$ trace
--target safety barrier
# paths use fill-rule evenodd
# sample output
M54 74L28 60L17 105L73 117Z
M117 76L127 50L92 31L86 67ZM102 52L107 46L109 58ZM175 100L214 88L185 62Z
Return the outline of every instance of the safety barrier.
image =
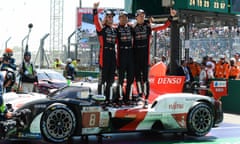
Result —
M239 107L240 101L240 89L239 91L240 84L240 80L228 80L228 96L224 97L222 97L222 101L223 111L226 112L231 113L240 114L240 105Z
M85 77L90 77L97 78L99 76L99 72L97 71L77 71L76 73L76 77L82 77L80 78Z

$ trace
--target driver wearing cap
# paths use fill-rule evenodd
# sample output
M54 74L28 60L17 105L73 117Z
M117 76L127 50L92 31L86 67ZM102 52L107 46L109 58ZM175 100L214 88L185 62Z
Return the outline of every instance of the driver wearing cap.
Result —
M145 96L144 108L145 107L146 109L148 105L149 87L148 75L148 71L150 64L150 42L152 31L157 31L165 29L170 25L173 18L176 14L176 10L170 9L170 15L168 19L165 23L164 25L152 25L150 20L150 23L145 21L145 11L141 9L138 9L135 14L136 19L137 23L133 25L133 40L134 46L133 44L135 63L134 62L135 68L135 80L136 78L138 92L140 96Z
M132 96L132 92L133 86L132 86L134 79L134 58L132 45L133 33L133 29L131 25L129 24L128 23L128 13L125 11L120 11L119 16L119 23L117 27L117 66L119 74L118 84L119 98L125 104L131 104ZM127 82L126 89L125 93L123 93L123 84L125 76L126 73Z
M99 59L99 64L101 72L101 81L99 82L98 89L98 93L106 96L106 102L107 104L111 104L113 95L113 87L112 85L114 81L115 72L116 68L116 59L115 46L116 42L117 34L116 28L113 25L113 17L116 15L111 11L107 10L105 13L105 17L103 21L104 22L101 22L98 16L98 12L99 2L95 2L97 3L94 3L93 8L94 22L98 36L100 44Z

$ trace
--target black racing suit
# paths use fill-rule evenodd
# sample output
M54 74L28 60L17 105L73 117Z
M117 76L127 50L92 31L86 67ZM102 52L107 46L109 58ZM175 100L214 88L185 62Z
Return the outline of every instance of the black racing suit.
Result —
M111 26L105 25L102 27L99 20L97 12L97 8L93 10L94 18L94 24L95 24L99 40L100 45L99 60L99 64L101 72L101 79L99 83L98 89L98 93L101 94L105 94L106 98L107 101L111 101L113 96L113 87L112 85L114 81L115 72L116 68L116 52L115 48L117 33L115 28Z
M125 24L127 25L118 25L117 30L117 45L118 43L117 52L118 52L117 57L117 64L119 75L119 82L118 80L119 88L119 96L122 97L124 102L128 102L131 98L132 100L132 86L134 79L134 60L132 44L132 39L133 29L131 25ZM124 96L123 89L123 84L125 76L126 76L127 79L126 92Z
M160 30L165 29L171 24L172 17L170 16L168 20L169 21L166 21L164 25L160 26L152 27L151 26L149 23L145 22L142 24L137 24L134 26L133 27L133 43L135 63L135 79L137 83L137 88L139 95L143 95L141 94L144 93L145 99L148 99L149 93L149 86L148 75L150 63L150 42L152 30L156 31Z

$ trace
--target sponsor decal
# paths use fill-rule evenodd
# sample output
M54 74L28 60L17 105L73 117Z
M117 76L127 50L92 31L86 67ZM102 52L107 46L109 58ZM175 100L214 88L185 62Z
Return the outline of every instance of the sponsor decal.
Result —
M167 93L173 93L182 92L183 84L184 86L185 77L183 76L162 76L158 77L152 77L150 80L150 85L151 91L154 91L156 93L162 93L160 94ZM152 97L152 96L153 95L149 96ZM151 98L150 99L151 101Z
M21 138L32 138L41 139L42 137L40 133L18 133L18 137Z
M213 83L213 87L226 87L226 81L214 81Z
M184 104L181 104L176 102L172 104L169 104L168 108L172 110L181 109L185 108L184 107Z
M48 107L44 104L37 104L33 106L35 107L33 108L44 108Z
M223 96L227 96L228 95L227 92L227 81L213 81L212 83L211 81L210 87L211 91L212 91L214 99L218 100L219 99Z
M175 84L173 85L177 84L181 84L182 82L182 78L172 77L173 78L169 77L162 77L158 78L157 84Z

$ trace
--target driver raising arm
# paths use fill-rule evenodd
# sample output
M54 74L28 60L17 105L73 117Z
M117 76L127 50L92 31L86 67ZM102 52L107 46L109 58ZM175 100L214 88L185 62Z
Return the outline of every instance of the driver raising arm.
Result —
M135 15L137 22L137 23L133 25L133 46L135 62L134 64L135 66L135 79L137 83L137 87L139 95L142 96L143 93L145 97L144 107L147 108L148 104L149 88L148 74L148 70L150 65L150 42L152 31L157 31L165 29L170 25L173 18L176 14L176 10L170 9L170 15L168 19L165 23L165 24L161 26L157 25L151 25L151 23L145 22L145 14L144 10L140 9L136 11Z
M113 93L113 87L112 85L114 81L115 72L116 68L116 56L115 47L117 35L116 28L113 27L113 21L114 13L111 11L106 11L105 16L103 23L99 20L98 13L99 2L95 2L97 3L94 3L93 13L94 17L94 22L98 36L100 45L99 58L99 65L101 72L101 79L98 86L98 92L99 94L103 94L106 96L106 100L107 104L112 101Z

